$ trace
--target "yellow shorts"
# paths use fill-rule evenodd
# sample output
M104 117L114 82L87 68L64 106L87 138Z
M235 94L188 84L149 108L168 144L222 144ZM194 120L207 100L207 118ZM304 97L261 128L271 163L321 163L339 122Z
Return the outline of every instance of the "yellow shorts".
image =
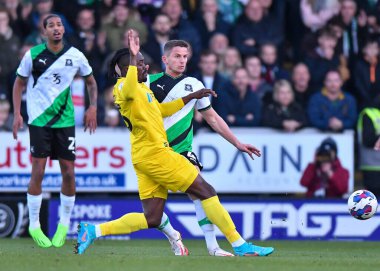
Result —
M197 169L186 158L170 149L168 149L149 160L134 164L134 168L136 172L138 183L139 196L141 200L155 197L167 199L168 189L174 192L179 191L185 192L194 181L198 174Z

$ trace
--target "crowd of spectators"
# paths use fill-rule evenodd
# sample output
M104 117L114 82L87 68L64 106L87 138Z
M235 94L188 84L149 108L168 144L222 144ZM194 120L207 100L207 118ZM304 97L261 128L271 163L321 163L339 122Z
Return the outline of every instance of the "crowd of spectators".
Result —
M48 13L60 14L65 26L65 42L76 47L84 53L93 69L99 88L99 124L105 126L124 126L112 103L112 81L106 77L107 65L114 51L126 45L126 30L132 28L138 32L146 61L150 66L150 73L163 71L164 67L161 58L164 43L171 39L184 39L192 45L192 56L186 72L202 81L206 87L214 89L220 96L211 102L216 110L230 126L247 127L262 126L292 132L307 127L339 132L345 129L355 129L358 115L363 108L369 107L380 93L379 47L380 35L380 1L372 0L203 0L76 0L64 1L42 0L0 0L0 97L2 110L7 117L1 124L0 130L10 129L9 120L12 116L12 88L18 63L25 52L32 47L45 41L42 21ZM79 77L72 85L73 99L77 114L77 124L81 125L86 103L85 85ZM205 125L200 116L195 115L196 128Z

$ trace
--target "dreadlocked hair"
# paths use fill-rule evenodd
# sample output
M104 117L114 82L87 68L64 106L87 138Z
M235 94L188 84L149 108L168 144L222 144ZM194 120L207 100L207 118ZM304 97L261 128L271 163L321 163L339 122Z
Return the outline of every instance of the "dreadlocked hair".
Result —
M124 49L119 49L114 55L111 60L109 64L108 73L108 77L111 78L117 78L121 76L115 69L115 68L117 64L120 70L125 66L128 65L129 61L130 53L128 48L122 48Z

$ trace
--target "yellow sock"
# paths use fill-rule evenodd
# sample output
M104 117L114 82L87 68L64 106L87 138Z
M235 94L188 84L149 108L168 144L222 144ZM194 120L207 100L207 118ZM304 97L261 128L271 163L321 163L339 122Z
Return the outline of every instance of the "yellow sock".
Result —
M148 228L147 222L145 217L143 213L128 213L120 218L112 221L100 224L101 236L108 235L129 234L129 233Z
M240 234L236 230L236 228L229 214L221 204L217 195L208 199L202 201L202 205L208 219L220 229L227 239L231 244L241 238Z

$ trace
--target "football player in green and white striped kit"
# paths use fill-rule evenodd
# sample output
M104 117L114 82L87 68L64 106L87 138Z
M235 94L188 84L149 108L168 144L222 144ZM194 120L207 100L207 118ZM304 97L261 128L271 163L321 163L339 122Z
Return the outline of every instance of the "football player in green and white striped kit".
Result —
M75 48L63 43L64 28L60 16L51 13L43 21L43 25L47 39L46 43L31 48L24 56L17 70L17 76L13 88L14 121L13 126L13 137L17 139L18 130L23 124L23 119L20 113L21 96L24 89L27 89L27 102L28 122L30 138L30 150L32 158L32 171L27 193L27 202L29 213L29 233L38 246L46 248L53 246L62 247L65 241L75 200L75 176L74 171L75 149L75 134L74 109L70 87L77 73L85 78L90 100L90 105L85 114L84 122L85 130L89 128L90 134L95 131L97 124L96 119L97 107L97 85L92 73L92 69L82 52ZM60 220L55 234L51 242L41 229L39 218L40 209L42 201L42 191L41 186L45 171L47 156L51 159L58 159L61 168L62 180L60 199L61 203L60 210Z
M241 151L249 154L253 160L252 151L260 151L251 145L242 143L235 137L230 129L223 119L219 116L211 106L210 99L207 97L202 99L190 102L182 109L173 115L164 119L164 124L170 146L177 152L183 155L201 171L202 166L197 157L192 151L193 133L192 121L194 116L194 109L198 110L211 127L224 138ZM162 59L166 67L165 73L154 74L149 76L147 83L150 88L159 102L168 102L178 98L186 96L190 92L198 91L205 88L202 82L192 77L186 76L184 73L191 49L189 44L185 41L181 40L171 40L166 43L164 47L164 54ZM199 224L204 233L208 251L211 256L232 256L234 255L220 248L216 239L214 226L208 219L202 207L201 201L190 195L195 205L196 215ZM177 248L178 245L183 245L182 242L176 242L176 237L178 240L178 234L172 227L166 214L164 213L159 229L165 233L171 243L173 251L178 255L180 251L185 251L187 250Z

